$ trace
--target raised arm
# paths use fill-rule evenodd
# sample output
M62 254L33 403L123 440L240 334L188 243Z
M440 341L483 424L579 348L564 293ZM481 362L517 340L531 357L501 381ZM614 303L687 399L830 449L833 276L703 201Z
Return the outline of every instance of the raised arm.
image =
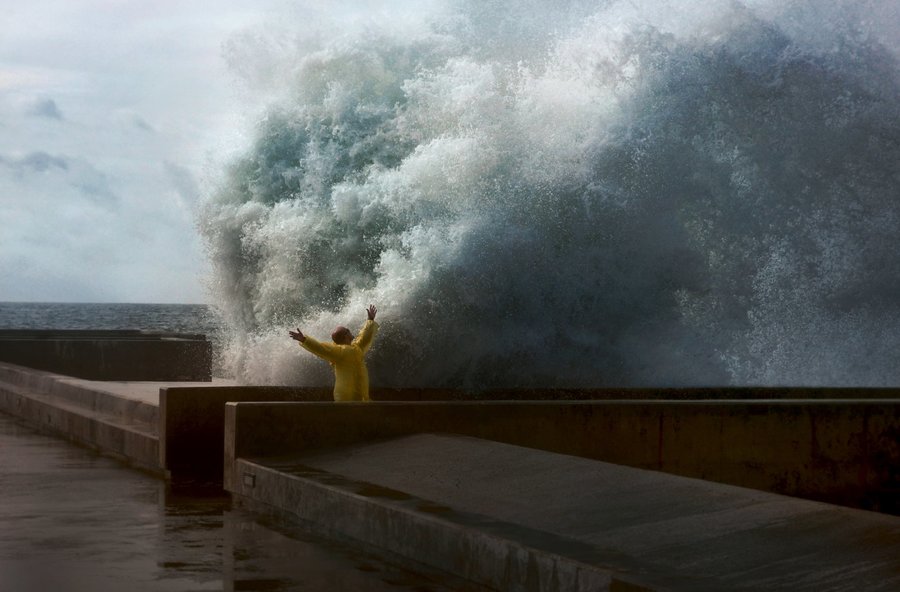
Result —
M334 344L320 342L314 338L303 334L301 330L297 327L296 331L289 331L290 337L300 343L301 347L321 358L327 361L332 362L336 361L340 353L340 349Z
M374 321L377 310L374 305L370 305L366 310L367 314L367 321L353 342L354 344L361 348L364 353L367 352L376 333L379 325Z
M337 362L341 357L342 351L340 346L333 343L321 342L309 336L305 336L305 340L300 344L304 349L325 360L331 362Z

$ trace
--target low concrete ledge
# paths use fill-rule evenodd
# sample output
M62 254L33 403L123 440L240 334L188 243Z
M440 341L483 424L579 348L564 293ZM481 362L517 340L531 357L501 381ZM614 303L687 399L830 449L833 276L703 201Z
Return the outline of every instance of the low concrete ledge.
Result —
M871 399L867 400L703 401L636 401L381 403L230 403L226 404L224 484L229 491L236 487L233 465L236 459L298 453L423 432L453 433L598 460L845 505L897 513L900 496L900 400Z
M872 399L900 399L900 388L825 387L654 387L615 388L605 387L601 388L570 388L536 389L521 388L476 390L417 388L374 388L370 394L372 401L563 401L588 400L593 401L640 400L687 401L741 400ZM261 387L244 386L239 388L252 389Z
M42 430L113 456L143 470L163 477L164 472L158 464L159 439L155 432L154 426L136 417L129 421L124 420L122 415L114 416L67 401L57 396L36 393L8 384L0 384L0 411L19 417Z
M900 583L900 518L715 483L457 435L420 434L283 457L236 460L235 500L259 511L267 508L306 521L323 534L348 536L406 558L424 562L495 590L543 591L608 590L663 590L692 592L732 590L853 591L894 591Z
M164 475L164 471L159 464L158 407L139 400L126 398L103 390L82 380L0 362L0 411L19 417L42 430L106 453L135 466L158 475Z
M284 520L309 524L320 534L337 539L349 538L401 558L401 561L423 563L492 590L577 591L648 592L652 589L629 582L612 570L585 563L563 555L532 547L515 538L490 531L502 528L500 521L477 517L461 522L435 511L429 515L419 509L435 505L397 491L379 490L380 495L359 495L359 486L335 474L308 472L295 475L278 467L239 459L235 466L240 475L248 475L247 484L242 480L233 494L238 503L258 513L272 515Z
M25 393L42 396L65 405L71 405L128 424L140 425L146 430L155 432L159 421L159 406L104 391L98 384L85 385L83 381L66 376L0 362L0 385L13 386Z
M160 465L176 474L203 476L212 479L220 479L223 462L221 442L224 436L224 406L226 402L279 401L332 402L331 387L286 387L241 385L216 387L186 387L176 386L163 389L160 394ZM806 388L615 388L593 389L496 389L477 392L449 389L405 388L373 388L370 394L373 401L403 401L412 402L435 401L566 401L581 400L604 401L632 400L637 401L670 400L728 400L834 398L851 399L900 398L900 389Z
M211 381L211 345L203 335L130 331L62 331L0 330L0 361L75 377L97 380L190 381Z

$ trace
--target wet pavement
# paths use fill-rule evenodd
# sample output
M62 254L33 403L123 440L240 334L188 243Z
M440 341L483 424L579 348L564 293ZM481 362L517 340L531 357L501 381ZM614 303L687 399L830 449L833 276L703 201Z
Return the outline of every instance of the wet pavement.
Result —
M327 540L292 526L272 523L231 505L220 490L193 484L170 485L88 450L37 432L6 415L0 413L0 592L101 592L117 590L150 591L293 591L340 590L442 592L459 589L461 584L442 574L409 571L355 545Z

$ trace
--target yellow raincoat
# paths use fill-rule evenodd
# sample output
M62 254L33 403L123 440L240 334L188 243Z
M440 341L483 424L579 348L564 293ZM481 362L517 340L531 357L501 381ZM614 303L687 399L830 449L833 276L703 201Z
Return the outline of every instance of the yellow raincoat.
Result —
M332 365L335 375L335 382L333 395L335 401L369 401L369 379L364 357L370 346L379 325L373 320L367 320L363 328L355 338L350 345L343 345L332 342L321 342L309 336L305 336L305 340L299 344L306 350L327 361Z

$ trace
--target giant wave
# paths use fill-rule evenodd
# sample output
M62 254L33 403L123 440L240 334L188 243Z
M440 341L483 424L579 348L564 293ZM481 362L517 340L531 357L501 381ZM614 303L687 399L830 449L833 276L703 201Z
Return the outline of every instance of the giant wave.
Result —
M298 350L286 332L295 325L325 338L336 324L362 323L366 303L378 304L382 329L368 359L374 385L464 387L743 384L896 385L900 380L900 248L900 78L896 50L865 6L834 2L521 2L517 5L472 1L436 3L398 23L389 18L356 19L356 25L299 32L270 57L283 77L253 132L253 141L228 169L202 208L200 225L214 266L214 298L232 332L224 363L244 382L306 385L327 381L326 365Z

